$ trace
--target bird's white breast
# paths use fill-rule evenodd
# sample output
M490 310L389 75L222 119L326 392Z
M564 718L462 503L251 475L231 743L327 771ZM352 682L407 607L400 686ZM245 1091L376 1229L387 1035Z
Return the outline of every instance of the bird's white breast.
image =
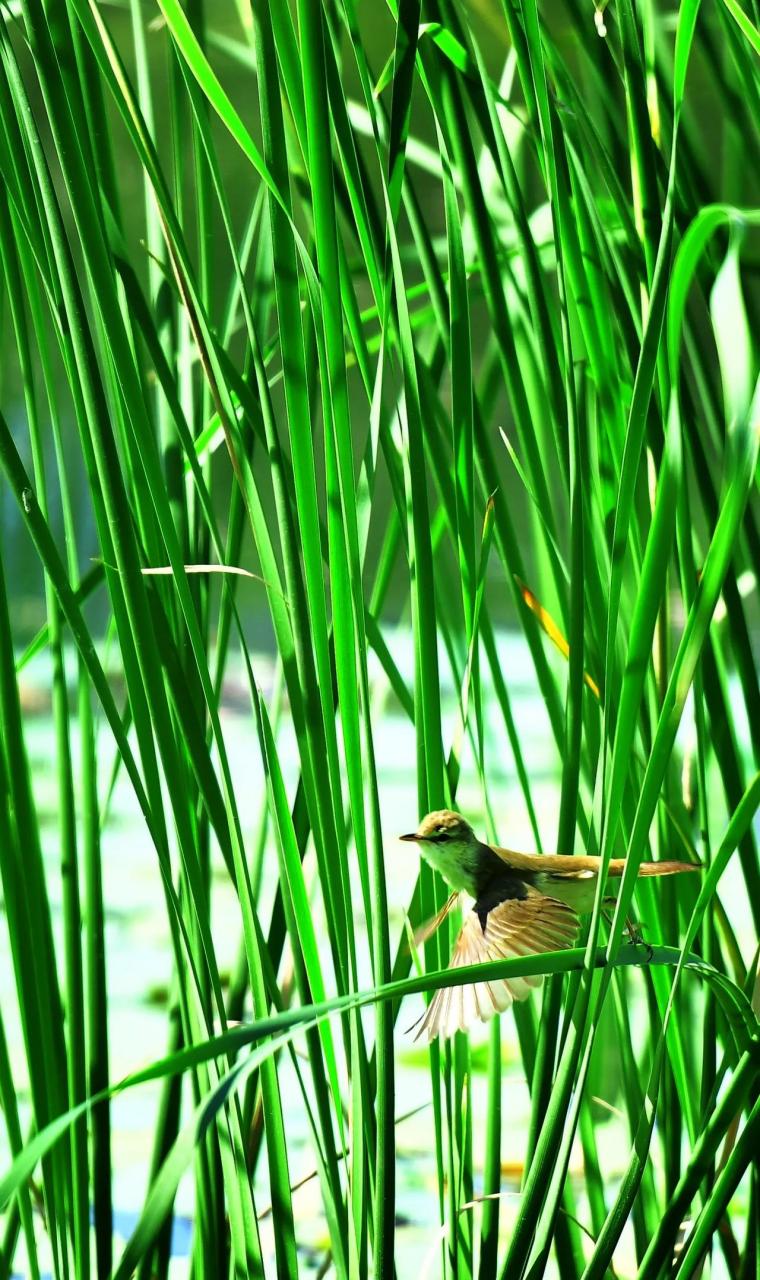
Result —
M593 909L598 877L596 872L587 870L578 873L568 874L537 874L534 883L539 892L563 902L580 914L590 913ZM608 877L605 887L605 900L616 900L618 894L620 881Z

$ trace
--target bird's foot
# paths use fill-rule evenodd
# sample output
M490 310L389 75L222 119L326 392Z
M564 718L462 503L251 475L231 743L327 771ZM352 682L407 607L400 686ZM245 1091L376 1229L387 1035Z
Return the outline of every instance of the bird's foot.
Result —
M626 928L630 942L635 946L643 946L647 952L647 963L649 964L653 961L654 952L652 947L645 939L640 925L628 917L626 921Z

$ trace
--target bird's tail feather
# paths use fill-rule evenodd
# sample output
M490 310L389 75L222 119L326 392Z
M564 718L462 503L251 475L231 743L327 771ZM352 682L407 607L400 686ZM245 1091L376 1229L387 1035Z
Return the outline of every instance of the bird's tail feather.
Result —
M700 863L688 863L674 860L668 861L664 860L656 862L645 862L640 865L637 875L644 876L659 876L676 874L682 872L700 871L702 868ZM621 866L625 868L625 860L620 860Z

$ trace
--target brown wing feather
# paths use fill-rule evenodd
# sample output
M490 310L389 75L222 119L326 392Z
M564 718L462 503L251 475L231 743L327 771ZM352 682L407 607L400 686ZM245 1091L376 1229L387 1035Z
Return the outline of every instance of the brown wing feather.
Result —
M466 918L457 940L450 963L451 968L511 957L531 955L573 947L579 928L579 918L571 908L553 898L536 894L526 899L508 899L500 903L487 914L484 930L474 909ZM484 1021L509 1007L513 1000L523 1000L543 981L539 974L480 982L441 989L435 993L421 1021L416 1038L431 1041L437 1036L447 1037L457 1030L465 1030L476 1020Z
M459 891L451 894L445 904L434 917L422 923L415 931L413 935L413 942L415 947L419 947L425 942L432 937L457 902L460 896Z
M533 873L578 875L590 872L598 874L601 863L600 857L584 855L527 854L496 846L491 846L494 853L516 871L527 871ZM697 871L701 869L701 864L670 860L655 862L645 862L640 865L638 874L642 876L656 876L674 874L687 871ZM624 872L627 860L622 858L610 860L608 875L613 878L621 878Z

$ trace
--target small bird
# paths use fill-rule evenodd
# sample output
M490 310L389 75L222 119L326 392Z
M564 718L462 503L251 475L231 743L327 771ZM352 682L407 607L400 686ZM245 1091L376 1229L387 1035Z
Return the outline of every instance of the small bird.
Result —
M463 892L475 899L456 941L449 967L454 968L476 963L573 947L580 928L579 914L592 912L601 862L600 857L526 854L480 842L469 823L457 812L442 810L427 814L416 832L401 836L400 840L418 843L422 856L441 873L453 892L441 912L418 933L418 942L432 935ZM539 975L486 981L438 990L425 1011L416 1038L447 1037L470 1026L477 1018L484 1021L506 1009L515 1000L522 1000L543 981ZM639 876L659 876L699 870L699 865L677 861L643 862L638 869ZM615 858L609 862L605 901L615 901L627 860Z

